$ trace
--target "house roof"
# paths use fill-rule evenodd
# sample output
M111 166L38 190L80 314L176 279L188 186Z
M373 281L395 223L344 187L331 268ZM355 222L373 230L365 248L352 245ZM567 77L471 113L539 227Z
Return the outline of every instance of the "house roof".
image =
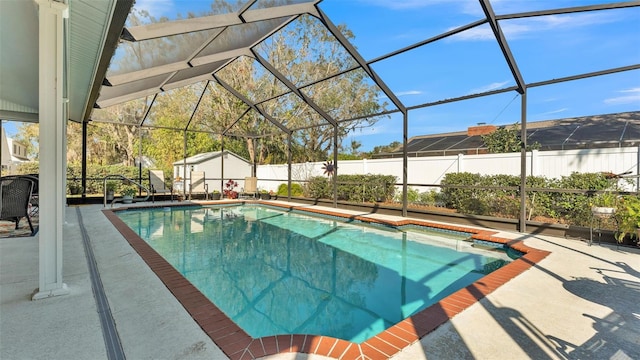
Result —
M193 156L186 158L186 165L192 165L199 164L212 159L220 157L223 152L219 151L213 151L215 152L210 152L197 154ZM229 154L249 164L251 163L246 159L230 151L226 150L225 149L224 154ZM174 166L179 166L185 164L185 159L181 159L173 163Z
M527 144L539 143L541 150L562 150L586 148L625 147L640 145L640 111L629 112L530 122L527 123ZM422 156L438 156L465 153L469 154L486 153L486 147L481 135L469 135L474 133L468 130L456 132L418 136L410 138L407 144L408 155L413 157ZM397 157L402 157L402 147L393 152L375 155L376 158ZM514 126L510 124L496 127L503 127Z

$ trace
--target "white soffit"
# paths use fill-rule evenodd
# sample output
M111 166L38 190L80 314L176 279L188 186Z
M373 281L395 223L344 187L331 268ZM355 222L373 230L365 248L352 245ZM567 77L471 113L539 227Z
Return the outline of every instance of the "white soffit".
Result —
M0 0L0 118L6 120L29 121L37 121L38 97L38 5L32 0Z
M78 121L82 121L83 115L98 66L104 47L108 28L111 22L115 5L115 0L69 0L69 78L69 95L69 118ZM102 82L101 78L96 81Z

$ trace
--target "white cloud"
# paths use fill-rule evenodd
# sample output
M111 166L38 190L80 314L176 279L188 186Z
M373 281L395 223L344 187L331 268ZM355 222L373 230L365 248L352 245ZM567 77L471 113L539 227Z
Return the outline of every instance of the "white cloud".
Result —
M511 82L509 81L505 81L503 82L497 82L491 83L485 86L473 89L468 93L470 94L476 94L494 90L502 88L509 83Z
M485 24L457 34L449 38L454 41L476 41L495 40L496 38L491 28L488 24ZM508 39L512 39L526 33L533 31L536 28L525 24L505 23L500 25L503 32ZM453 30L455 28L449 28L447 31Z
M562 108L560 109L554 110L542 113L537 116L545 116L560 113L564 112L568 110L568 108Z
M611 16L607 16L603 14L573 14L571 15L556 15L544 16L521 19L514 21L502 21L499 23L503 33L508 40L513 40L524 36L530 33L534 33L541 34L545 32L554 31L567 30L593 26L598 24L609 23L617 20ZM495 37L489 25L485 24L455 35L449 39L456 41L472 41L495 40ZM447 29L447 31L454 29L455 27Z
M490 27L485 25L476 27L457 34L447 38L452 41L478 41L495 40L495 37ZM450 28L446 30L449 31L455 28Z
M419 95L423 93L422 91L414 90L408 90L410 91L405 91L396 93L396 96L413 95Z
M605 99L603 103L610 105L614 105L629 104L636 103L640 105L640 88L632 88L630 89L622 90L618 91L625 94L630 93L630 95L626 95Z
M414 90L409 90L407 91L403 91L395 93L395 94L397 97L409 95L420 95L424 93L422 91ZM380 99L384 99L389 97L385 95L383 96L377 97Z

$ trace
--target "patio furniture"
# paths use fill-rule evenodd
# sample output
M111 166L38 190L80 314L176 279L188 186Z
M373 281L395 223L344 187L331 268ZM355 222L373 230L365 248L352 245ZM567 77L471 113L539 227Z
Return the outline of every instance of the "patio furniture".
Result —
M15 229L19 229L19 223L22 217L26 217L31 231L31 236L35 233L30 216L29 207L34 185L34 180L26 176L7 176L0 179L0 193L1 199L0 204L0 220L15 221Z
M38 193L39 189L39 181L38 174L27 174L25 175L9 175L2 177L3 179L22 178L26 178L32 180L34 185L32 191L31 197L29 201L30 205L29 214L32 217L38 214L39 208L39 197Z
M151 170L150 168L149 173L150 188L152 196L152 202L155 202L155 194L170 194L170 200L173 201L173 190L171 187L167 187L164 179L164 172L161 170Z
M257 177L245 177L243 190L242 194L245 198L249 195L253 196L255 199L258 195L257 184Z
M191 174L189 189L189 199L191 200L193 194L205 194L205 200L208 200L208 185L205 181L205 171L192 171Z
M616 215L616 207L592 207L591 210L590 233L588 244L590 247L593 242L593 234L595 229L598 233L598 246L601 242L602 232L602 220L606 221L608 219L612 219L617 229L619 226L618 219ZM593 226L595 222L597 225ZM615 245L618 245L617 241Z
M39 210L39 174L29 174L23 176L25 177L33 180L34 184L34 185L31 196L30 202L31 206L30 211L30 216L32 217L38 214Z

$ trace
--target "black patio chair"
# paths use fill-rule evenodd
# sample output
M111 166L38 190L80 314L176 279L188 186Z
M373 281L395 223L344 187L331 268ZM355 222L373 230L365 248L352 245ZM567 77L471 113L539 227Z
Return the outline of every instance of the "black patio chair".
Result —
M31 220L29 212L29 206L34 186L34 180L25 176L7 176L0 179L0 194L1 198L0 211L0 220L12 221L16 224L15 228L19 229L19 223L22 217L26 217L31 231L32 236L35 232Z
M29 200L30 206L29 214L32 218L37 215L39 211L39 174L35 174L15 175L8 175L3 177L4 179L21 178L25 178L29 179L33 181L33 187L30 202Z
M31 205L30 210L30 216L32 217L38 214L39 210L39 174L30 174L22 176L33 180L34 184L32 191L30 202Z

